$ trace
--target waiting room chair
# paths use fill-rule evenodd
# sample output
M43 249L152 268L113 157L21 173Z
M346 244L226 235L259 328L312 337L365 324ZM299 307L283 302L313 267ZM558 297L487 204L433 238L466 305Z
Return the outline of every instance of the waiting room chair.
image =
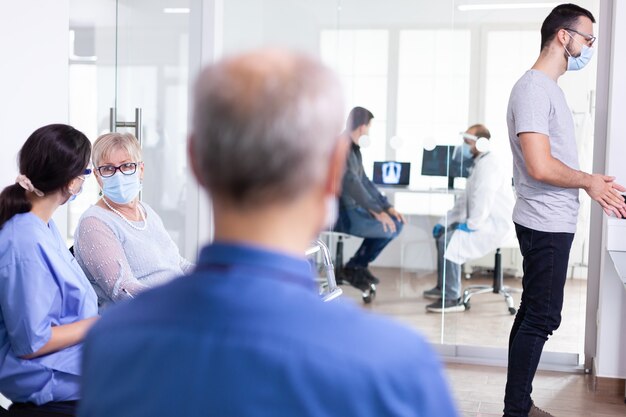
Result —
M323 301L327 302L339 297L342 293L342 290L336 286L335 272L330 252L326 244L320 240L316 240L310 248L306 250L305 254L308 258L317 253L321 253L324 270L326 277L326 281L322 286L323 290L321 294Z
M346 283L341 278L341 273L344 263L343 259L344 245L344 240L351 238L352 236L346 233L331 231L323 231L321 234L327 245L330 249L334 242L335 249L335 258L333 262L334 266L335 277L338 284ZM376 285L371 283L367 290L361 290L362 299L365 304L369 304L375 299L376 293Z

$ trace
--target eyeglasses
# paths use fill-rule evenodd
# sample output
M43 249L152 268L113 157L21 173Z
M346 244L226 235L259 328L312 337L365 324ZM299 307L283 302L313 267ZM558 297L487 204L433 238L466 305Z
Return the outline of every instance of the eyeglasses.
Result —
M588 46L592 46L596 40L597 39L595 36L581 32L571 28L563 28L563 29L568 31L573 32L581 36L587 41L588 45Z
M137 169L137 166L142 162L131 162L129 163L125 163L118 166L106 165L98 167L97 170L101 177L105 178L113 176L118 169L123 175L131 175L135 173Z

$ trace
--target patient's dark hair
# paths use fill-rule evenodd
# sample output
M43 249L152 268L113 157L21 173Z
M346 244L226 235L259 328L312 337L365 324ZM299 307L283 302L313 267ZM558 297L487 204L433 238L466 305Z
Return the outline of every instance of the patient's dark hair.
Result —
M347 122L347 127L351 132L363 125L368 125L374 116L370 111L362 107L354 107L350 112Z
M87 137L81 132L70 126L62 124L51 124L37 129L31 134L22 147L18 155L19 173L25 175L32 183L35 188L46 194L57 191L67 186L72 179L82 175L89 162L91 150L91 145ZM16 183L4 188L0 196L0 229L12 217L16 214L28 212L33 208L27 196L27 191L20 185Z
M574 4L569 3L567 4L562 4L555 7L546 18L543 23L541 29L541 49L547 47L559 30L565 28L576 29L577 24L579 17L586 17L590 19L592 23L597 22L591 12L581 7Z

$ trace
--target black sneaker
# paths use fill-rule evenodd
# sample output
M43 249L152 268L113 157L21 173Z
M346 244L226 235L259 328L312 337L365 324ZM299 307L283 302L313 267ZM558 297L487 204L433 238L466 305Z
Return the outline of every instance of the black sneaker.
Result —
M348 284L363 291L369 290L371 284L366 278L362 268L344 268L340 272L338 280L337 278L337 283Z
M345 267L341 270L348 276L360 277L361 281L363 279L369 283L374 284L379 284L380 280L376 277L365 267Z
M368 268L363 268L363 272L365 276L366 280L373 284L379 284L380 282L379 278L378 278L371 273Z
M442 296L442 292L440 288L436 287L433 288L428 290L423 291L423 295L425 298L437 300L441 300Z
M438 313L449 312L463 312L467 309L460 298L455 300L446 300L442 303L441 299L433 303L426 306L427 311L432 312Z

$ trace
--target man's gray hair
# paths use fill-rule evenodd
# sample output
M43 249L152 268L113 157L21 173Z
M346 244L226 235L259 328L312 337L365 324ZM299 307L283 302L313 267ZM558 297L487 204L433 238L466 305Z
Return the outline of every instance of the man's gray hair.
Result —
M213 196L224 198L241 207L253 207L267 203L292 199L324 179L342 128L344 109L340 83L335 74L316 59L302 54L277 50L259 50L230 58L208 67L200 75L196 84L191 151L195 154L198 178Z

